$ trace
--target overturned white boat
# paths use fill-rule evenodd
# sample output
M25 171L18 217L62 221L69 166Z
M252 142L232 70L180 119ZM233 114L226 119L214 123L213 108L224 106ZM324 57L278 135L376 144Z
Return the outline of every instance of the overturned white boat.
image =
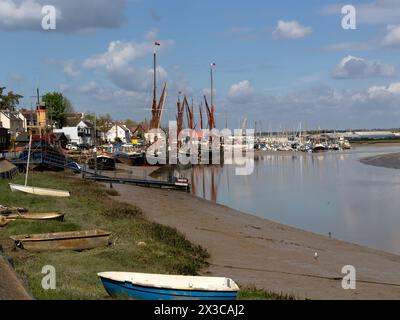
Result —
M9 185L12 192L21 192L40 196L59 197L70 197L70 192L68 191L44 188L28 186L13 184L10 183Z

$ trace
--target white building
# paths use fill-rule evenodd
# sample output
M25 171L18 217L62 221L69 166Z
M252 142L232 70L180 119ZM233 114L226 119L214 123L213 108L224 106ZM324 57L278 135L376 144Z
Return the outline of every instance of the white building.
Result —
M130 131L125 125L121 124L115 124L106 134L106 140L111 143L115 141L117 138L121 139L122 143L131 143L131 136Z
M3 127L9 130L11 136L15 138L16 137L20 134L24 132L25 132L26 125L26 121L24 116L18 111L8 111L2 110L4 111L0 111L0 122L2 126Z
M78 145L82 144L95 145L95 134L93 126L89 123L81 119L75 126L67 126L60 129L54 129L54 133L64 133L68 139L70 143Z

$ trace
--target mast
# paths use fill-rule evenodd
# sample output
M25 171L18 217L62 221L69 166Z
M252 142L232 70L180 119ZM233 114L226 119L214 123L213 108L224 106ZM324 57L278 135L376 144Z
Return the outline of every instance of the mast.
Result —
M157 113L157 60L156 47L160 45L159 41L154 43L153 60L153 94L152 113L152 119L150 124L151 128L156 128L157 126L157 121L156 117Z
M214 101L214 81L213 70L216 65L215 63L212 63L210 67L211 88L211 118L210 129L214 129L215 128L214 115L215 110Z
M153 61L153 106L155 107L157 103L156 91L157 87L156 89L157 84L156 79L156 65L157 61L156 54L156 46L154 46Z
M25 182L25 187L27 186L29 171L30 162L31 154L32 138L32 134L30 134L29 146L28 155L26 171Z

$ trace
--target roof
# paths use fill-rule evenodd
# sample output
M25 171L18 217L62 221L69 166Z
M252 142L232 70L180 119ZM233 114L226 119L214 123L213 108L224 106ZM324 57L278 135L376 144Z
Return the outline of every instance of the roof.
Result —
M65 139L68 139L64 133L65 132L56 132L58 133L53 133L54 136L56 140L60 140L63 136Z
M8 118L11 119L15 120L19 120L21 121L23 120L19 118L15 113L16 112L2 110L1 112L0 110L0 114L2 114Z

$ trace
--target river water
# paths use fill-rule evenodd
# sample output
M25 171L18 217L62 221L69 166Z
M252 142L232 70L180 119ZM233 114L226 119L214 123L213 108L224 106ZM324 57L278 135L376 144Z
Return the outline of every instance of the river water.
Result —
M235 167L231 165L220 166L202 166L179 172L191 181L193 193L200 197L252 214L281 223L328 236L330 232L334 238L400 254L400 170L382 168L370 166L360 163L359 159L375 155L400 151L400 147L367 146L369 147L359 147L349 151L316 154L296 153L261 153L256 156L254 174L247 176L235 176Z

